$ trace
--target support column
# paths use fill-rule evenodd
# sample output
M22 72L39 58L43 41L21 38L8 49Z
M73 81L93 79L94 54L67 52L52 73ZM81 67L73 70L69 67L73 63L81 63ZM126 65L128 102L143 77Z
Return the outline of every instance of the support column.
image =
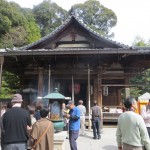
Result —
M99 106L101 107L102 110L102 68L101 67L98 67L98 74L97 74L98 76L97 76L98 86L97 86L98 92L97 93L98 96L97 96L97 101ZM101 130L101 132L103 132L103 119L101 119L101 121L100 124L102 124L100 125L100 130ZM103 118L103 114L102 114L102 118ZM102 113L102 112L101 113Z
M88 66L88 115L89 113L88 120L88 129L90 132L91 128L91 117L90 112L91 114L91 105L90 92L90 69Z
M122 105L121 102L122 104L121 99L121 91L122 90L118 89L117 94L118 95L117 98L117 105L120 105L118 106Z
M4 57L2 56L0 56L0 89L1 91L2 81L2 70L4 61Z
M98 83L98 88L97 86L98 90L97 101L99 106L102 107L102 68L100 67L98 67L98 79L97 77Z
M96 77L94 80L94 85L93 90L94 88L93 93L94 96L92 97L94 97L92 103L93 105L94 100L97 100L98 96L98 81Z
M39 99L42 98L43 94L43 68L39 68L38 82L38 95Z
M49 64L48 78L48 95L50 93L51 85L51 69Z
M129 97L130 95L130 88L126 87L125 87L125 97ZM125 85L129 85L129 78L125 78Z

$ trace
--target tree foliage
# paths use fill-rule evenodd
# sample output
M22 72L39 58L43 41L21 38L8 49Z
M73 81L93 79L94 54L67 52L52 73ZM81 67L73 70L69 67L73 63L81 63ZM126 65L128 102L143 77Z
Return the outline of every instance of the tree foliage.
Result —
M49 0L46 0L44 1L40 4L34 7L33 11L37 22L41 30L42 37L43 36L44 36L51 32L52 31L57 27L63 23L63 22L66 18L67 12L56 4L57 3L54 3Z
M150 46L150 40L147 42L144 40L145 39L140 36L136 36L135 40L134 40L132 45L135 46Z
M40 34L40 30L38 26L35 21L32 11L26 10L22 8L17 4L13 2L8 2L4 0L0 0L0 44L1 42L0 47L19 47L37 40L41 37Z
M70 11L70 13L75 13L76 16L80 18L83 22L84 23L86 24L94 30L107 37L110 37L114 34L109 35L110 29L116 25L117 21L117 17L113 11L107 8L100 4L100 2L96 0L89 0L82 4L75 4Z
M150 92L150 69L148 69L143 72L139 74L138 74L130 79L130 83L133 84L137 84L142 85L144 86L136 87L132 87L131 90L131 95L135 95L133 96L137 97L145 93L146 92ZM138 36L137 36L134 41L133 44L133 46L149 46L150 44L150 43L145 41L142 37Z
M7 71L3 71L2 80L2 86L0 90L0 98L10 98L12 95L13 94L18 90L19 90L20 86L20 80L19 76L16 75Z

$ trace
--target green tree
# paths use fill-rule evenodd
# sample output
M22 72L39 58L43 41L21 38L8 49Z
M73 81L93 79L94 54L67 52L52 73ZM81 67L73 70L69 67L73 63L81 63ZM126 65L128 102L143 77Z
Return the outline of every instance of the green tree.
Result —
M0 47L11 47L9 48L15 47L19 47L28 44L37 40L41 37L40 32L40 28L39 30L38 24L36 24L33 13L30 9L26 9L22 8L17 4L13 2L8 2L4 0L0 0L0 44L1 42Z
M26 38L27 44L34 42L40 39L41 37L40 29L37 23L36 22L35 18L34 17L33 11L29 9L23 9L22 11L24 14L26 18L26 23L24 25L25 31L26 29L27 34Z
M133 96L137 97L145 93L146 92L150 92L150 69L149 69L145 70L146 71L139 73L141 74L138 74L130 79L130 83L133 84L135 84L144 85L139 87L134 87L130 88L131 92L131 95L135 95ZM150 44L150 42L146 42L142 37L138 36L137 36L134 41L133 44L133 46L149 46Z
M86 24L94 30L107 37L112 37L113 35L113 33L109 35L110 29L116 25L117 21L117 17L114 12L110 9L107 8L100 4L100 2L96 0L89 0L82 4L75 4L70 11L70 13L75 13L76 16L80 18L83 22L84 23Z
M134 40L132 45L135 46L150 46L150 41L147 42L144 40L145 39L140 36L136 36L135 40Z
M37 22L41 30L42 37L43 36L44 36L51 32L55 29L62 24L66 17L67 11L66 11L60 7L55 3L54 3L49 0L46 0L44 1L38 5L34 7L33 11Z
M12 93L13 94L17 91L19 90L20 86L20 80L19 76L16 75L10 72L4 70L2 76L2 86L0 90L0 98L8 98L12 97Z

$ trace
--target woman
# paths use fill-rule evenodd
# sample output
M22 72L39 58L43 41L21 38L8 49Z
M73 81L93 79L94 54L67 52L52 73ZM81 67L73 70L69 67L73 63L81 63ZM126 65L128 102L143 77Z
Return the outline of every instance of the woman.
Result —
M36 150L53 150L54 132L54 127L52 122L45 117L47 117L49 113L49 109L47 108L42 108L40 111L40 113L41 119L34 123L34 124L31 131L31 138L32 138L34 143L32 147L33 148Z

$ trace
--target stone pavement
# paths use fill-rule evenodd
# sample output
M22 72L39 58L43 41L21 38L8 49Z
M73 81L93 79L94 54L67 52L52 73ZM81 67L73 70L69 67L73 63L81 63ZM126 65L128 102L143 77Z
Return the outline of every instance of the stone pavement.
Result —
M93 135L92 130L90 131L86 130L86 135L84 136L79 136L77 140L77 142L78 150L117 150L116 138L115 134L116 130L116 127L104 127L103 129L103 133L101 135L101 139L99 140L95 140L93 139ZM70 140L66 139L65 144L65 150L70 150L69 141Z

